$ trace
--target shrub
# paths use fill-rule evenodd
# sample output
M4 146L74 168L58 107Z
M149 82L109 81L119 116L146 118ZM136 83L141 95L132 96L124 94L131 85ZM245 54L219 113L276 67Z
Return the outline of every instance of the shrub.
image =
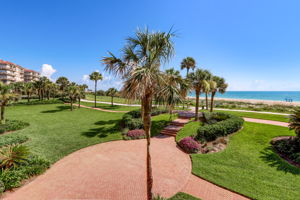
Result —
M187 153L197 153L201 148L200 142L199 144L196 140L195 141L193 137L189 136L190 137L186 137L179 141L179 146Z
M2 148L0 151L0 167L4 169L10 169L8 168L16 167L24 163L27 163L28 156L29 156L29 148L23 145L15 144L14 145L10 145Z
M129 130L126 135L125 139L141 139L145 138L146 134L145 136L145 131L142 129L137 129L133 130Z
M0 194L4 192L5 191L5 187L4 183L0 180Z
M30 125L29 124L29 123L17 120L6 120L6 123L4 124L0 124L0 133L3 133L9 131L13 131L22 129Z
M283 154L295 162L300 164L300 143L299 139L295 138L291 138L289 139L285 139L279 140L272 142L273 146L274 147L276 151Z
M50 99L52 100L48 100L38 101L36 100L28 102L27 101L25 102L19 102L11 103L10 105L16 106L21 105L35 105L50 104L56 104L63 103L63 101L59 99Z
M1 147L14 144L18 144L26 142L28 139L28 137L23 135L12 135L6 134L8 135L4 135L0 137L0 147Z
M1 180L4 185L5 190L8 190L13 188L18 187L21 185L22 180L29 178L29 177L43 173L50 166L50 162L33 155L31 156L30 156L27 163L23 163L23 164L15 168L8 169L4 170L1 171L0 176L0 181L1 183Z
M212 115L212 118L217 121L216 122L212 124L207 124L203 126L202 126L197 130L197 134L195 138L196 139L200 141L208 141L206 142L212 141L218 138L219 137L225 136L233 133L237 131L242 127L244 120L240 117L235 116L230 114L222 113L216 113Z

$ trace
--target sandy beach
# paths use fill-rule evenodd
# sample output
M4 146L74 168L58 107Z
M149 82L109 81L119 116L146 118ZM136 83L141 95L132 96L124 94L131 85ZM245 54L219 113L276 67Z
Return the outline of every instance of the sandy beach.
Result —
M220 101L225 101L240 102L256 104L263 104L274 105L278 105L295 106L300 106L300 102L289 102L281 101L267 100L263 100L247 99L237 99L221 98L215 98L215 100ZM195 97L193 97L189 96L188 99L195 99ZM204 97L200 97L200 100L205 100L205 98Z

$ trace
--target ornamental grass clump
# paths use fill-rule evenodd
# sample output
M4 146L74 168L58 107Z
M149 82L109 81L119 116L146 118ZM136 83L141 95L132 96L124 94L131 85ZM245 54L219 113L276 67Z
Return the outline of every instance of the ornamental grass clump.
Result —
M142 129L136 129L134 130L129 130L126 135L126 138L124 139L141 139L145 138L145 131Z
M201 147L200 143L196 141L193 137L189 136L190 137L186 137L179 141L179 146L187 153L197 153L201 148Z

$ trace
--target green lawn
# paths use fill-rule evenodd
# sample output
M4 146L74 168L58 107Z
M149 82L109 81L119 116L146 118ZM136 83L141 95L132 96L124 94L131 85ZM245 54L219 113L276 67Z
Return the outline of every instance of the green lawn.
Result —
M288 128L276 126L245 122L244 128L239 132L231 136L229 146L222 152L211 154L198 154L192 155L193 168L192 172L197 175L217 184L235 191L255 199L286 200L290 200L299 199L300 169L290 165L273 152L269 143L271 139L277 136L281 136L294 135L294 133L288 130Z
M194 135L198 132L197 131L201 124L201 122L195 121L191 120L193 121L191 121L187 124L177 133L176 137L176 141L180 141L183 138L189 136Z
M185 193L180 192L178 193L172 197L167 200L201 200L197 198Z
M222 112L231 114L236 115L242 117L254 118L258 119L273 120L273 121L288 122L290 117L282 115L266 114L258 113L246 112L230 111L220 111L216 110L216 112Z
M114 102L116 103L131 104L140 104L140 102L138 101L128 102L128 100L124 98L120 97L114 97ZM111 102L111 97L107 96L98 96L96 97L97 101L107 102ZM88 94L87 93L86 98L87 100L91 100L94 101L94 95Z
M177 118L177 114L173 114L171 119L170 120L170 115L168 114L163 114L156 116L152 117L152 123L151 134L152 136L156 136L160 134L161 130L166 126L173 120Z

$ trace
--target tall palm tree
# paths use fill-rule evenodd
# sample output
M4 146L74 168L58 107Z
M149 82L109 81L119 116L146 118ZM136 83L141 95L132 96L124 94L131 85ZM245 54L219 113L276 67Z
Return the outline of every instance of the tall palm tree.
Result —
M205 70L203 71L207 74L206 78L206 82L207 81L203 88L203 91L205 94L206 110L210 109L209 108L208 103L208 95L210 91L210 85L209 83L213 76L211 72L207 70Z
M0 104L1 112L0 116L1 124L5 124L5 109L9 102L12 100L17 99L15 98L19 95L15 93L14 93L11 85L7 85L1 82L0 83Z
M196 66L196 60L195 62L194 58L191 57L187 57L183 59L181 63L181 70L186 69L187 71L186 77L188 77L188 74L190 69L194 70Z
M228 86L228 85L225 81L225 79L217 76L213 76L212 79L210 86L211 88L211 103L210 112L213 112L214 100L214 99L216 92L218 92L222 94L225 93Z
M142 30L138 29L134 37L127 38L127 43L122 51L122 57L118 58L111 53L109 57L104 57L102 61L106 66L106 70L120 76L124 80L124 84L122 92L125 97L132 100L140 99L141 101L142 118L147 140L147 157L146 161L147 171L147 199L152 200L152 187L153 183L151 163L150 148L151 110L153 97L158 93L159 85L163 80L163 74L160 70L161 63L167 63L174 53L174 46L171 38L175 35L171 31L167 32L149 32L148 29Z
M300 141L300 107L297 108L296 107L292 115L290 116L289 127L291 130L295 130L295 132L297 136L297 137Z
M62 76L60 77L56 80L56 83L59 87L61 93L61 97L63 100L64 96L65 88L69 85L69 81L68 78Z
M109 88L106 93L106 95L111 97L111 106L113 106L113 99L117 93L119 91L117 89L113 88Z
M200 95L203 90L204 87L207 83L207 78L208 74L204 71L206 70L198 69L196 71L188 74L188 77L191 83L192 87L195 91L196 95L196 100L195 115L196 113L195 120L198 121L199 119L199 101Z
M32 82L28 82L24 84L24 92L27 96L27 101L30 102L30 100L31 96L34 91L34 86Z
M94 99L94 105L95 103L94 107L96 108L96 99L97 87L97 83L98 81L103 79L102 74L98 72L94 72L90 74L89 77L91 81L92 79L95 83Z
M186 99L187 95L191 88L191 83L190 85L189 79L182 79L182 81L180 83L180 89L181 95L183 99L183 109L185 108L185 104L187 104L187 100ZM188 108L188 105L187 106Z

